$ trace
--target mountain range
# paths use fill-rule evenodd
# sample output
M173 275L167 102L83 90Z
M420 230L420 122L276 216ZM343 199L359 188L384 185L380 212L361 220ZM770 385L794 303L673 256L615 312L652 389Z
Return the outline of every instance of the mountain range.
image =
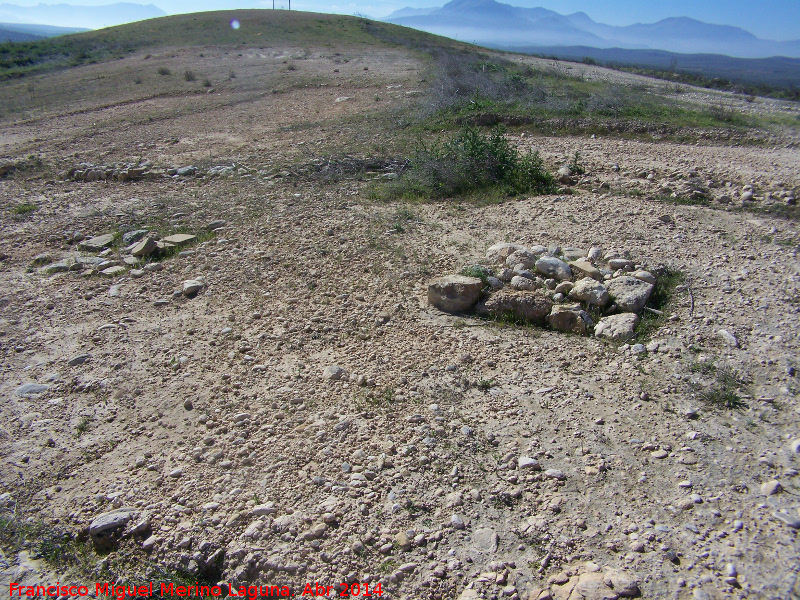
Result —
M165 12L153 4L143 5L131 3L118 3L100 6L81 6L64 4L27 6L22 6L4 3L0 5L0 22L11 24L31 23L63 27L87 29L96 29L150 18L166 16Z
M385 21L477 44L508 48L546 46L585 46L597 48L659 49L673 52L717 54L746 58L760 58L774 56L800 57L800 40L786 41L773 41L760 39L744 29L731 26L710 24L686 17L667 18L655 23L614 26L596 22L583 12L564 15L545 8L524 8L489 0L453 0L441 7L429 8L404 8L384 17Z

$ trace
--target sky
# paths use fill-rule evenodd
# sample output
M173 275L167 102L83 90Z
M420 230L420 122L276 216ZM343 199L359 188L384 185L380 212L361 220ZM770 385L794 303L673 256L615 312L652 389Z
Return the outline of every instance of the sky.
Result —
M540 6L564 14L583 11L596 21L614 25L627 25L638 22L648 23L669 17L686 16L710 23L739 26L763 39L778 40L800 39L800 0L663 0L657 3L644 0L497 0L517 6L534 7ZM375 18L381 18L403 7L433 7L443 5L446 0L364 0L360 2L349 0L292 0L291 9L308 11L366 15ZM272 8L272 0L126 0L142 4L154 4L169 14L173 14L206 10L222 10L236 8ZM81 5L102 5L124 0L3 0L9 3L26 6L62 3ZM288 0L275 0L275 7L288 8Z

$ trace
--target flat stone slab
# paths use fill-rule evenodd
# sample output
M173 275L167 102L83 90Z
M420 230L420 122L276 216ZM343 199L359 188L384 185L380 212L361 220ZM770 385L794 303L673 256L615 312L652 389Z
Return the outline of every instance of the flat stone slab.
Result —
M42 394L46 392L50 389L50 386L45 384L28 383L20 386L15 390L16 395L20 397L29 397L36 396Z
M79 247L87 250L91 250L95 251L104 249L112 244L114 240L114 234L105 234L91 238L80 243Z
M196 235L184 234L175 234L162 238L161 242L172 244L176 246L182 246L187 244L191 242L196 239Z
M127 272L127 268L120 266L113 266L108 268L101 271L100 273L105 277L109 277L109 278L118 276L123 274Z

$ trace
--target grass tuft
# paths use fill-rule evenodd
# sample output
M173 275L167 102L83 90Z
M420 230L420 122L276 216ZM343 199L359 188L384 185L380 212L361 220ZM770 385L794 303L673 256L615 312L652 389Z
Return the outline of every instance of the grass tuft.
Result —
M640 321L636 328L635 335L636 343L645 343L649 341L654 332L667 322L672 313L673 300L678 288L687 280L684 272L664 266L653 271L657 278L657 282L648 302L647 306L658 311L662 314L653 313L645 310L642 314Z

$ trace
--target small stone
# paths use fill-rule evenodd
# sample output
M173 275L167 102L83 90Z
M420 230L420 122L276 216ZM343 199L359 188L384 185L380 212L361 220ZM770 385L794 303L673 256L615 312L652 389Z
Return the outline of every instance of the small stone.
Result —
M198 292L202 290L205 285L203 281L197 280L186 280L183 284L182 292L184 296L189 297L195 296Z
M91 359L91 355L87 354L82 354L84 355L79 355L74 357L67 362L67 366L76 366L81 365L85 363Z
M519 470L525 470L527 469L536 471L541 470L540 464L536 459L526 456L521 456L518 461L518 466Z
M665 450L661 449L651 452L651 456L656 459L662 459L667 458L668 454Z
M185 400L183 405L185 410L190 411L193 409L193 404L191 400L187 399L188 400Z
M570 262L569 265L572 271L578 276L591 278L599 281L603 281L603 274L589 262L584 260L579 260Z
M207 230L212 231L225 227L227 225L227 221L225 220L216 220L209 223L206 228Z
M797 454L800 453L800 439L796 439L791 442L790 447L792 452Z
M776 480L771 480L766 482L761 485L761 493L765 496L770 496L774 495L778 493L783 489L780 482Z
M724 343L733 348L739 348L739 342L735 336L725 329L721 329L717 331L717 336L722 339Z
M344 369L336 365L330 365L324 369L323 374L323 378L327 380L336 381L342 379L346 373Z
M559 480L566 480L566 475L561 470L555 469L548 469L543 473L546 477Z
M570 267L561 260L551 256L544 256L536 260L535 267L538 272L548 277L552 277L559 280L566 280L571 278L572 274Z
M466 525L464 521L463 517L457 514L453 514L450 519L450 526L455 529L460 530L465 529Z
M647 271L643 270L637 270L630 274L631 276L651 284L656 285L657 281L656 277L651 273Z

